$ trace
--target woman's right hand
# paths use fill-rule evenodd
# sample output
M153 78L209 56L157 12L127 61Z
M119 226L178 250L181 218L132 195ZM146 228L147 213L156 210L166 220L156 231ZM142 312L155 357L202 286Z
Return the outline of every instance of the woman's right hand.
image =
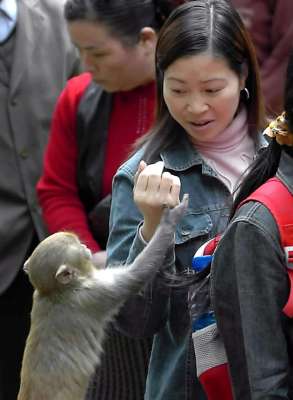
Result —
M163 160L149 165L148 165L143 161L141 161L134 179L134 200L138 208L143 215L144 221L141 230L141 234L146 241L149 241L153 235L160 221L164 207L168 207L172 208L179 204L179 197L181 185L180 178L168 172L163 172L164 166Z

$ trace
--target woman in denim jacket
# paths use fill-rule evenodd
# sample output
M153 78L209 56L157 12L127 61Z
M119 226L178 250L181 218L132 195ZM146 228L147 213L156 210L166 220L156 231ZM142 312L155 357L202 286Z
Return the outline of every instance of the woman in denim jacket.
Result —
M293 319L290 312L285 315L284 306L289 299L290 285L286 263L291 271L292 265L289 251L286 258L280 238L280 230L270 210L260 202L248 201L239 208L216 250L212 267L212 296L219 330L222 336L226 350L235 400L282 399L293 399ZM266 131L272 138L271 143L257 160L251 171L243 182L235 202L234 209L247 197L271 177L277 176L293 197L293 52L288 67L285 95L285 113L269 126ZM289 217L292 219L293 208L284 224L288 233L288 245L293 226L290 226ZM284 204L280 201L279 206L284 209ZM292 200L287 204L288 209L292 204Z
M263 104L260 92L258 71L254 51L248 34L237 12L224 0L197 0L178 7L167 20L159 35L156 53L156 63L158 106L156 121L151 131L139 145L139 149L118 171L114 179L110 226L110 235L107 248L108 264L129 263L136 257L152 236L159 222L163 208L175 206L184 193L189 193L189 209L177 229L174 248L170 250L163 267L165 271L182 272L191 265L192 256L198 247L208 239L223 231L226 225L232 203L232 193L240 176L250 164L262 143L258 134L264 126ZM117 326L123 333L136 338L154 336L145 396L146 400L196 400L205 398L196 378L194 358L191 342L189 313L187 307L187 289L171 289L161 285L158 277L145 290L126 303L117 320Z

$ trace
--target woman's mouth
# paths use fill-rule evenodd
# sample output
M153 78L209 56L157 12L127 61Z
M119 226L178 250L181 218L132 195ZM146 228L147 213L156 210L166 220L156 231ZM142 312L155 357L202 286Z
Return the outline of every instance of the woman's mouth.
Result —
M214 121L211 120L206 120L208 121L191 122L190 122L193 126L198 127L204 127L211 123L212 122Z
M206 131L204 130L209 129L211 128L213 123L214 123L214 120L207 120L205 121L189 122L189 126L191 126L191 129L197 132L202 131Z

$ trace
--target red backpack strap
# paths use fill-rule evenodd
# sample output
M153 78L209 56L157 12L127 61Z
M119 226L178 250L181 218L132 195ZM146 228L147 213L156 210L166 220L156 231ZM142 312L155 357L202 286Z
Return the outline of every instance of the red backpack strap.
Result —
M293 316L293 196L282 182L276 177L270 179L260 187L241 203L239 206L249 201L256 201L261 203L268 208L275 219L277 223L281 237L281 241L286 257L288 273L291 287L288 301L283 310L286 315L292 318Z

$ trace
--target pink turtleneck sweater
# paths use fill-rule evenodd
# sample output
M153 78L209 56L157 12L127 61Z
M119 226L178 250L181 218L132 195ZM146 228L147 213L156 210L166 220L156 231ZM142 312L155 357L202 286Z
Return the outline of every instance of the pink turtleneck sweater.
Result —
M242 175L250 165L256 152L254 141L248 133L247 114L246 108L242 107L230 125L214 139L208 142L200 141L196 141L196 148L206 163L216 171L220 180L225 184L231 193L236 189Z

